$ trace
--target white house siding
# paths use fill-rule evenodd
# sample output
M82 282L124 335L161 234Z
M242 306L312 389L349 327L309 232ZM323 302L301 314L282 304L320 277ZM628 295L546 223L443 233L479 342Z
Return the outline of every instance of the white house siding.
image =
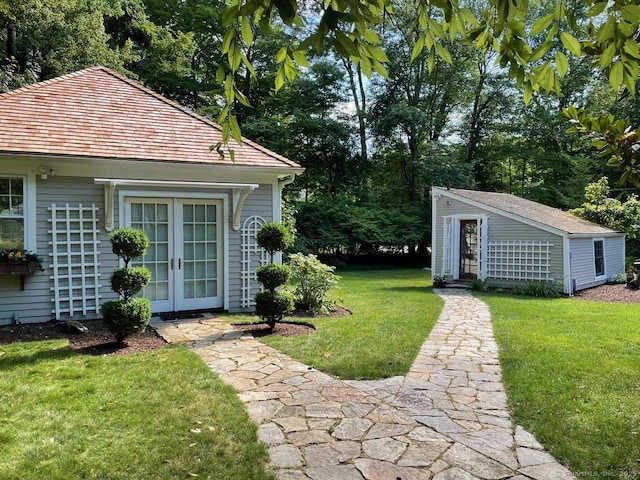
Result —
M435 239L436 243L436 261L433 267L434 275L442 271L442 233L444 226L444 217L454 215L460 218L486 215L488 217L487 224L488 241L525 241L548 242L552 243L551 254L551 264L552 278L563 280L563 257L562 252L563 240L560 236L490 211L453 199L443 197L437 201L436 231L439 236Z
M36 197L37 211L36 232L37 244L36 251L43 259L44 272L25 278L25 291L20 291L20 277L0 277L0 325L12 323L16 317L21 322L33 323L49 321L54 318L52 298L53 272L50 267L51 237L49 233L51 213L48 209L52 204L76 206L80 204L88 206L95 204L98 208L100 251L99 259L101 276L100 303L116 297L109 287L109 278L118 261L111 251L108 233L105 229L104 185L95 185L93 178L54 176L49 176L47 180L37 179ZM225 221L228 234L228 270L229 274L227 290L229 296L228 311L240 311L241 261L241 233L232 228L233 218L233 196L230 189L216 189L208 191L227 195L228 217ZM262 184L248 197L244 205L241 221L252 215L259 215L267 221L272 220L274 215L273 194L274 185L270 184ZM202 188L160 188L124 186L115 189L114 221L116 229L122 225L120 219L119 190L143 192L148 190L151 195L159 190L175 192L177 198L184 192L203 192Z
M576 290L584 289L603 284L605 283L607 278L613 275L621 273L625 271L624 247L624 237L609 237L603 238L598 236L591 238L570 239L571 265L571 274ZM595 269L594 248L593 244L594 238L602 238L604 241L605 263L605 273L604 277L600 279L596 279L595 274Z
M230 230L229 267L229 311L234 312L241 311L241 230L236 231ZM268 222L273 220L274 209L272 198L272 185L261 185L246 200L242 214L240 225L250 216L258 215Z
M51 276L54 272L50 267L52 259L49 254L52 250L51 244L50 225L51 212L47 209L53 204L76 206L80 204L88 206L94 204L99 206L100 248L101 296L106 299L112 295L109 285L108 278L116 263L116 259L111 252L108 235L104 230L104 191L102 186L94 185L92 181L70 177L51 176L46 180L37 179L36 194L36 251L42 259L45 270L25 279L25 290L21 292L19 278L0 277L0 324L12 323L16 313L20 322L42 322L50 320L56 316L52 313L53 283Z

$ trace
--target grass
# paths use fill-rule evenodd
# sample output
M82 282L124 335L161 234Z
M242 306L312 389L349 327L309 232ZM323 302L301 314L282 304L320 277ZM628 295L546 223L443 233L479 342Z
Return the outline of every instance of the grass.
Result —
M637 305L588 302L571 299L538 299L482 294L481 298L490 306L496 338L500 347L500 355L505 385L515 421L529 430L561 461L582 478L630 479L640 477L640 319Z
M129 356L111 357L84 356L73 352L64 340L0 345L0 445L0 479L129 479L138 478L169 479L194 477L216 479L275 479L264 467L267 456L265 449L257 440L256 429L233 390L216 378L198 356L184 348L168 348Z
M420 269L368 269L364 270L344 270L337 273L342 277L335 292L340 304L352 311L352 316L316 318L311 321L317 330L312 334L296 337L263 337L259 340L301 361L318 369L344 379L379 379L407 373L419 350L437 320L443 304L442 300L432 293L430 274ZM292 318L293 321L309 322L308 318Z

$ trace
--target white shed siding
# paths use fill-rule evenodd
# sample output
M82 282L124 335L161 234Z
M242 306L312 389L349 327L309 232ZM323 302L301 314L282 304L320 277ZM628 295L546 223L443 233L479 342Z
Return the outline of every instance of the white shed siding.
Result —
M457 200L443 197L437 201L434 235L441 235L444 227L444 216L473 217L484 215L488 217L487 224L488 242L499 241L522 241L549 242L554 245L551 249L551 262L552 278L563 279L563 241L562 237L532 226ZM438 249L433 267L434 276L442 272L442 239L438 236L436 248Z
M605 274L603 278L596 279L595 273L594 242L594 238L570 239L572 281L574 282L577 291L606 283L606 279L613 275L624 273L625 269L624 250L624 237L611 237L603 238L604 242L605 266Z

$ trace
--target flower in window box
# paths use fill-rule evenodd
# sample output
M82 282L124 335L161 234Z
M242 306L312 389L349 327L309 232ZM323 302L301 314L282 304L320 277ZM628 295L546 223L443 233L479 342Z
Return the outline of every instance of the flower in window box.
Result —
M15 248L13 249L0 249L0 265L8 265L11 272L15 272L16 267L27 267L27 271L32 264L36 270L44 271L42 264L42 259L35 253L22 248Z

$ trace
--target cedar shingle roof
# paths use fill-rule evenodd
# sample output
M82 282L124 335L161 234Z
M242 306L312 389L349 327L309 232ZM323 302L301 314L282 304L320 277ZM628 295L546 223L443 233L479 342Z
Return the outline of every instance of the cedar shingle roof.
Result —
M257 167L300 168L297 164L248 140L241 146L230 142L230 146L235 152L235 165L227 154L222 161L216 151L209 152L209 146L221 141L221 129L218 125L123 76L104 67L95 67L22 88L0 95L0 153L41 154L82 157L143 160L147 161L201 163Z
M511 214L533 222L572 234L610 234L619 232L580 218L567 212L529 200L509 194L455 189L446 190L456 195Z

